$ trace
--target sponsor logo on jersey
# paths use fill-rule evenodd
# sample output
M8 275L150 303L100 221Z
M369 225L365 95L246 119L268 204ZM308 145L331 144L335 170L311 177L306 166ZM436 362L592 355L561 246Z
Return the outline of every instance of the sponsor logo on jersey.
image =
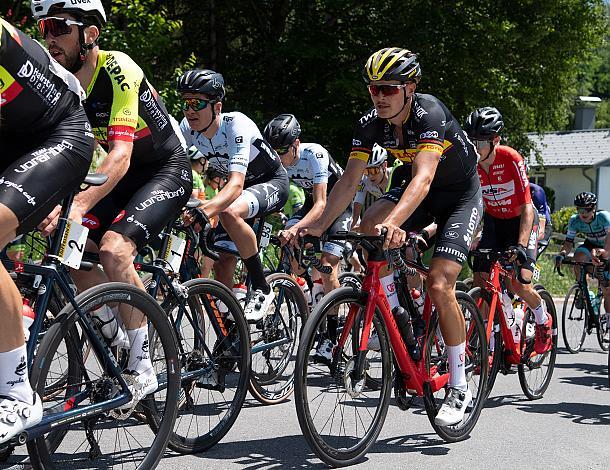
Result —
M161 130L165 128L169 122L169 121L166 115L160 107L151 90L147 88L140 97L140 101L144 103L145 108L151 117L155 122L159 130Z
M185 194L185 190L182 186L175 191L156 190L151 192L152 196L138 204L135 208L138 211L142 211L151 206L157 202L163 202L161 201L172 199L181 196Z
M492 185L486 185L482 186L482 193L484 198L487 203L490 199L493 200L503 199L515 195L515 182L511 180L506 182Z
M373 109L360 118L359 122L363 125L368 122L372 120L377 117L377 111L374 109Z
M420 119L425 115L429 113L417 102L415 102L414 106L415 114L418 119Z
M25 189L24 191L23 185L13 182L9 180L5 179L5 177L0 177L0 186L3 185L16 190L24 196L27 200L29 205L36 206L36 202L35 197L30 195Z
M109 54L105 65L111 77L120 87L121 91L125 91L130 90L130 85L126 82L126 78L122 71L121 67L116 60L113 54Z
M436 131L426 131L428 132L421 133L419 137L421 138L419 139L438 139L438 132Z
M38 164L43 163L49 160L60 153L65 149L72 149L73 145L63 139L62 142L56 146L45 148L39 149L32 153L33 158L29 160L24 163L20 164L19 168L15 168L14 171L18 173L23 173L37 166Z
M49 106L53 106L58 102L62 95L62 92L58 90L54 83L45 76L44 75L42 70L32 64L31 60L26 60L17 73L18 78L27 78L29 87Z
M127 222L132 223L137 226L145 232L145 238L148 239L150 238L150 234L147 226L135 218L136 217L132 214L127 218Z
M458 238L459 238L459 234L455 231L447 231L446 233L445 231L444 237L450 239L454 240Z
M100 227L100 221L95 215L88 213L83 216L82 221L82 225L86 227L91 230L94 230Z
M236 137L235 138L235 142L236 144L240 144L243 143L243 136L238 136Z
M455 257L459 262L464 262L466 259L466 255L460 251L454 248L445 246L437 246L435 250L435 253L445 253Z
M472 238L479 221L479 211L476 207L472 207L471 213L468 224L466 232L467 232L463 237L468 246L470 246L472 242Z
M362 145L362 142L361 141L357 139L353 139L352 141L352 145L354 146L358 146Z
M122 220L124 217L126 213L125 209L124 211L123 209L115 218L112 223L116 223Z

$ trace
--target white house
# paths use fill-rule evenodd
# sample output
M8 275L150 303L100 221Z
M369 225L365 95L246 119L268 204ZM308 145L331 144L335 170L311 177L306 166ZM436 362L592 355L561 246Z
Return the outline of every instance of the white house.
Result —
M538 164L533 153L529 156L530 180L551 188L555 191L555 211L565 206L573 205L574 196L583 191L590 191L598 194L600 208L610 209L610 129L594 129L595 119L595 108L589 104L600 100L589 97L579 97L584 106L576 109L575 126L590 128L566 131L546 132L542 134L527 134L542 156L543 165Z

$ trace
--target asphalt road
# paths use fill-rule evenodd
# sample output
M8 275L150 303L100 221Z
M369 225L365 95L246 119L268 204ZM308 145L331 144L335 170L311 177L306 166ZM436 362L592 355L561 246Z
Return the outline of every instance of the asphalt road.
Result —
M593 469L610 468L610 390L608 386L607 354L600 351L595 335L587 336L584 351L572 356L564 349L560 334L557 362L552 381L544 397L537 401L530 401L522 394L517 375L499 376L493 391L470 438L460 443L446 444L433 431L420 402L405 413L392 404L378 441L363 461L353 468L399 468L464 469L545 468ZM157 468L186 470L207 468L222 469L244 468L255 469L282 468L325 468L308 447L300 431L293 401L271 407L265 407L249 397L235 425L219 444L204 454L185 456L168 453ZM7 467L23 468L25 448L19 448Z

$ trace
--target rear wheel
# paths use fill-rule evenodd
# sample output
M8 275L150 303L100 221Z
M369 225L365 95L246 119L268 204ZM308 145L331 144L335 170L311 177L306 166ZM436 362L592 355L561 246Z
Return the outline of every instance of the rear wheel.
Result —
M603 351L608 351L610 347L610 325L608 321L609 319L608 317L609 313L605 310L604 305L604 301L603 296L600 300L598 322L599 320L599 327L597 330L597 336L598 342L600 346Z
M547 314L552 316L553 325L551 329L552 339L552 345L551 349L543 354L535 354L534 349L535 327L535 316L532 310L528 307L525 314L522 335L521 349L523 353L522 362L518 367L518 373L521 386L523 391L528 398L533 400L542 398L549 385L554 369L557 350L557 318L555 306L551 295L546 290L538 290L538 293L546 304Z
M568 291L564 301L562 313L562 333L565 345L568 351L573 354L578 353L583 345L587 329L587 306L583 291L578 284L574 284Z

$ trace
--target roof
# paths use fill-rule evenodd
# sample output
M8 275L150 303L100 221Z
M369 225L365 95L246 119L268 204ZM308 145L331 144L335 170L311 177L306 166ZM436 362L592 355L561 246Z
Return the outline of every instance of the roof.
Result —
M550 132L540 134L534 133L527 133L528 137L534 142L536 148L540 151L545 167L586 167L606 165L610 165L610 129L588 129L586 130L577 130ZM533 152L531 152L528 164L532 166L538 166Z

